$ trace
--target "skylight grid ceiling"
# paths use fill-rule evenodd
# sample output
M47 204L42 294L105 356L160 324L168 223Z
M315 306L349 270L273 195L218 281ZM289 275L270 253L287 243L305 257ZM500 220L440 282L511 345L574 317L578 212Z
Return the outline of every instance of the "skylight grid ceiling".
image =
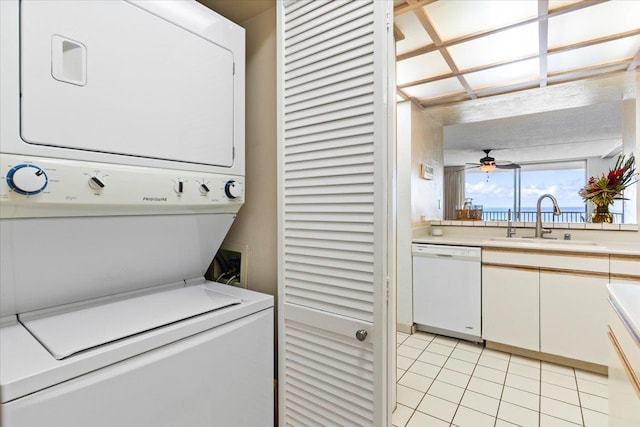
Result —
M598 76L627 72L636 72L640 58L640 0L521 0L395 0L395 26L398 96L428 107Z

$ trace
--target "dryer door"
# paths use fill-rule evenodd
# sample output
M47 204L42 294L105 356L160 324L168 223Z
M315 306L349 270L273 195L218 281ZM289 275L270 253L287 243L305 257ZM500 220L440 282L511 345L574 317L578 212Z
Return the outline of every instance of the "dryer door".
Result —
M21 2L21 134L24 141L33 144L228 167L233 165L233 119L234 55L224 45L224 39L217 44L169 21L124 1L48 1L44 2ZM211 26L222 25L221 18L211 13Z

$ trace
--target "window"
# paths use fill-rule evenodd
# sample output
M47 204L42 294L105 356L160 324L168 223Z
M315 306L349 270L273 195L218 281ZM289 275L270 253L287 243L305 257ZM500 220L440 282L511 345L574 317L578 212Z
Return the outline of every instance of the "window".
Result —
M535 222L537 199L544 194L552 194L557 200L562 212L560 216L553 215L552 202L547 199L543 200L541 210L543 222L586 222L587 216L586 206L578 192L584 184L586 175L586 161L574 161L570 162L552 162L536 164L523 164L520 169L496 169L488 174L474 168L466 171L465 182L465 197L472 199L473 205L483 205L483 221L507 221L507 212L511 208L513 220Z

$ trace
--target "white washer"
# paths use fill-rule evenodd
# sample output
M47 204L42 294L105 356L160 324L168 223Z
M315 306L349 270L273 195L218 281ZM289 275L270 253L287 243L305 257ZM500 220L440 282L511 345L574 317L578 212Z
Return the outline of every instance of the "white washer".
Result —
M208 281L202 277L244 201L244 30L194 1L7 1L0 1L0 139L0 425L6 427L41 426L266 426L273 421L273 297Z

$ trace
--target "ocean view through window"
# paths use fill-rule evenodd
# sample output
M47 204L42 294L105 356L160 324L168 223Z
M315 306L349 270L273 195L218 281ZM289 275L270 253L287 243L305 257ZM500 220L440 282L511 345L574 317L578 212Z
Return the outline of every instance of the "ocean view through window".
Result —
M553 215L552 204L547 200L542 201L542 222L571 223L588 222L587 207L578 192L584 184L586 177L586 161L573 161L571 162L555 162L540 164L523 164L520 169L497 169L490 173L484 173L477 169L468 169L465 174L465 198L471 198L473 205L481 205L483 209L482 220L487 221L506 221L508 216L507 212L511 208L513 221L535 222L537 199L544 194L555 195L562 212L560 216ZM622 211L622 203L612 205L612 213L621 223Z

